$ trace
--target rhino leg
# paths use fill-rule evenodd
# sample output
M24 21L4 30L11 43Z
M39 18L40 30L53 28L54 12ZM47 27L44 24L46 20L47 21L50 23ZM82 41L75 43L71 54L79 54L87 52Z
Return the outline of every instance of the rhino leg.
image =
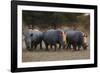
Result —
M34 44L34 48L36 51L37 45L37 44Z
M78 50L80 50L81 46L82 45L78 45Z
M50 45L51 50L53 47L52 46L54 45Z
M46 49L44 50L48 51L49 49L48 50L48 45L49 44L45 43Z
M29 50L33 51L33 43L32 41L30 47L31 45L31 49Z
M42 49L42 42L40 42L40 49Z
M28 45L26 49L29 51L31 51L31 49Z
M66 50L67 48L67 50L71 50L71 43L68 43L67 46Z
M59 49L61 49L61 44L59 42Z
M76 51L77 49L77 44L75 43L73 43L73 50Z

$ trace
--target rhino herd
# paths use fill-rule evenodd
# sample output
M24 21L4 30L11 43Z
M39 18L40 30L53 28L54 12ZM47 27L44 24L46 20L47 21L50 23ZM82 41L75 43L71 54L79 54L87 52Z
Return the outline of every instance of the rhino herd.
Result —
M67 49L71 50L72 49L76 51L81 49L80 48L84 49L85 50L86 50L88 46L87 39L87 35L84 33L78 30L70 30L56 29L50 29L45 31L41 31L37 29L29 29L28 31L23 33L24 38L25 36L24 40L26 45L26 49L30 51L34 50L36 49L38 45L40 45L40 49L43 50L44 50L44 49L48 51L48 50L53 49L56 51L58 49L64 49L69 50ZM43 46L43 42L44 44L45 47L44 47Z

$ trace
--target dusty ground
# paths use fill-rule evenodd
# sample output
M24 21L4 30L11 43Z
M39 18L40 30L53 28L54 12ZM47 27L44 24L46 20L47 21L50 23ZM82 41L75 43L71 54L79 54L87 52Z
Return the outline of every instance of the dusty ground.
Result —
M53 51L41 51L39 50L30 52L26 50L23 50L22 57L22 61L25 62L31 62L35 61L33 62L40 61L50 61L63 60L69 60L82 59L89 59L90 57L90 52L89 48L86 50L82 50L82 49L79 51L63 50L59 50L55 51L51 50Z

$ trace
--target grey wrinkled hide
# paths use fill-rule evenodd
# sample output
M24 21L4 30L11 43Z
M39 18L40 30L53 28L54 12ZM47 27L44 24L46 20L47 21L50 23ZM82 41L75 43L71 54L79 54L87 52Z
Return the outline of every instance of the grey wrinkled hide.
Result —
M60 45L64 46L64 44L62 40L62 38L60 34L62 31L63 30L59 30L51 29L43 33L43 40L45 44L47 51L48 49L48 45L50 45L52 49L52 45L55 46L55 50L56 48L56 44L58 43Z
M26 46L28 50L29 48L31 51L33 47L36 48L38 44L41 44L42 40L42 35L43 35L41 31L31 30L33 31L28 31L24 33ZM40 48L42 48L41 46Z
M79 51L80 49L83 45L84 41L83 43L84 38L83 40L83 35L81 31L75 30L68 30L66 31L67 39L66 37L67 43L67 48L71 48L71 44L72 45L74 50L76 50L77 46Z

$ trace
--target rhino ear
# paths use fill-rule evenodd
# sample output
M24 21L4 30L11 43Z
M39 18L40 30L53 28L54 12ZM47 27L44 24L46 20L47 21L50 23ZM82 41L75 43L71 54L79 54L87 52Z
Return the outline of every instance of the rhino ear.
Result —
M30 34L30 37L34 36L32 35L34 34Z
M89 36L85 33L84 32L84 37L88 37Z

